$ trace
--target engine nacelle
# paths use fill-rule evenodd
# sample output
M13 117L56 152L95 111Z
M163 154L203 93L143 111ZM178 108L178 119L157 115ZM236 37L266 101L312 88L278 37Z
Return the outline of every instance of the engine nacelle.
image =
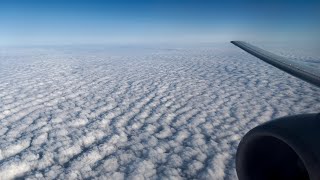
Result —
M243 138L238 146L236 158L236 169L239 180L286 180L305 179L320 180L320 114L304 114L302 115L290 116L277 119L263 124L249 131Z

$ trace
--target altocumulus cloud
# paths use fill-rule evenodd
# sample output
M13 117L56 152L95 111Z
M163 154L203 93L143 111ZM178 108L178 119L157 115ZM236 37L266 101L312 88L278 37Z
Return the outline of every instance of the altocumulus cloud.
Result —
M104 49L96 50L91 49L33 48L3 49L0 61L0 179L9 179L22 177L32 179L75 179L82 178L145 179L168 178L236 179L234 159L237 146L241 138L248 130L270 119L290 114L314 112L320 109L320 92L314 87L272 67L228 44L219 44L208 47L202 47L171 49L140 49L140 53L113 53ZM299 59L299 55L294 56Z

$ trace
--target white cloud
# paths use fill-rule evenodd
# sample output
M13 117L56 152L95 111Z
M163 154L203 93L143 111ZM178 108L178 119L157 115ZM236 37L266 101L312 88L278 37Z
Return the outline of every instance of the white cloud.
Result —
M82 178L143 179L167 178L172 179L194 178L215 179L236 179L234 160L237 146L241 138L248 130L270 119L290 114L313 112L319 110L320 93L317 89L258 60L230 44L218 44L205 47L153 48L119 49L115 52L106 48L95 51L89 48L61 48L57 47L5 49L0 61L0 179L11 179L17 177L54 179L78 179ZM293 53L285 48L281 53L297 59L310 59L309 56Z

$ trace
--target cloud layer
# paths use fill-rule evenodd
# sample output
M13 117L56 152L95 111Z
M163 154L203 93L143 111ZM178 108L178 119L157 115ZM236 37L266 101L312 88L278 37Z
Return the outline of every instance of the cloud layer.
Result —
M287 115L320 111L320 92L316 88L296 78L284 73L257 59L230 44L221 44L207 47L160 49L141 49L136 53L137 49L126 53L116 53L112 50L100 49L96 50L83 48L33 48L3 49L0 61L0 179L9 179L19 177L34 179L74 179L78 178L119 179L127 178L136 179L176 178L236 179L234 159L237 146L242 136L250 129L268 120Z

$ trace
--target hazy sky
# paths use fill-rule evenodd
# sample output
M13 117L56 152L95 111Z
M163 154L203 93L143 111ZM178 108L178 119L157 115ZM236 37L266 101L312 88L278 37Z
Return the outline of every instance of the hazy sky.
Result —
M239 0L212 1L206 0L143 0L138 1L130 0L105 1L99 0L44 0L40 1L30 0L0 0L0 33L1 45L51 44L112 44L117 43L121 44L136 43L195 43L237 40L273 41L280 40L304 40L319 39L320 25L320 1L302 0L271 0L267 1Z

